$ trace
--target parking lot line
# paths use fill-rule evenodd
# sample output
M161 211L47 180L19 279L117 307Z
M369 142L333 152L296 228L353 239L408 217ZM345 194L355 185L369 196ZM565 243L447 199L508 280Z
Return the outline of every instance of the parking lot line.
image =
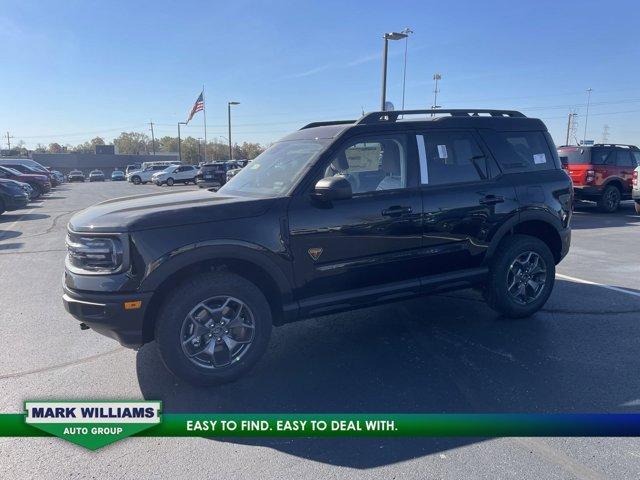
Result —
M590 281L557 273L556 277L575 282L585 284L596 286L622 293L626 294L640 298L640 293L632 291L622 288Z

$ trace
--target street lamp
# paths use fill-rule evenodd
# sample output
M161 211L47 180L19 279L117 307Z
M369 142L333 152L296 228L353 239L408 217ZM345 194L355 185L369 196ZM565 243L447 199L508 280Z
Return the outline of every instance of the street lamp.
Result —
M583 146L586 142L587 130L588 117L589 113L590 100L591 94L593 90L592 88L588 88L586 91L588 95L586 109L585 122L583 140Z
M234 105L239 105L240 103L241 102L233 101L229 101L228 104L228 131L229 153L229 159L232 160L233 154L232 150L231 129L231 106Z
M406 79L407 61L408 39L408 35L414 33L408 26L400 33L406 34L405 43L404 61L403 74L402 102L402 111L405 107L405 93Z
M386 93L387 71L388 40L400 40L407 37L409 35L407 33L395 32L390 32L383 35L384 42L383 51L382 81L381 109L381 111L385 111L386 105Z
M182 162L181 153L181 134L180 125L187 125L187 122L178 122L177 127L178 125L178 149L179 161Z

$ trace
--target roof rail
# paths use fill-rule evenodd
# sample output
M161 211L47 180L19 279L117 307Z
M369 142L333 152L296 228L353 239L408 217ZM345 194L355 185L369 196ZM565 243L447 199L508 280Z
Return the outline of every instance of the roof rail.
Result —
M356 123L356 120L338 120L336 121L313 122L302 127L300 130L317 127L323 126L327 126L347 124L352 124Z
M432 114L448 114L454 117L469 117L478 116L481 114L488 114L493 117L525 117L525 115L518 111L508 110L480 109L427 109L425 110L408 110L382 111L367 113L357 121L357 124L367 124L385 122L396 122L399 115Z
M635 145L626 144L606 143L596 143L590 146L607 147L627 147L630 149L637 149L639 148Z

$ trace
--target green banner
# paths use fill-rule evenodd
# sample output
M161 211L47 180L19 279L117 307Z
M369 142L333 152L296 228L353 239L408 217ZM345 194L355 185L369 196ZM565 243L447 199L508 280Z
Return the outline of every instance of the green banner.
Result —
M160 402L26 402L26 414L0 414L0 437L29 437L55 435L87 448L95 449L129 436L146 437L409 437L494 437L517 436L640 436L640 414L383 414L272 414L160 414Z

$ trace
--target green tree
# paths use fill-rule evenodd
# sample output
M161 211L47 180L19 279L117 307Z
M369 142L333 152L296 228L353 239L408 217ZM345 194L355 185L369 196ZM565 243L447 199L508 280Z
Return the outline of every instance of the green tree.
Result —
M149 137L145 134L136 132L122 132L118 137L113 140L113 142L120 154L147 154L150 143Z
M48 153L62 153L63 151L63 147L58 143L53 142L55 143L50 143L48 147Z

